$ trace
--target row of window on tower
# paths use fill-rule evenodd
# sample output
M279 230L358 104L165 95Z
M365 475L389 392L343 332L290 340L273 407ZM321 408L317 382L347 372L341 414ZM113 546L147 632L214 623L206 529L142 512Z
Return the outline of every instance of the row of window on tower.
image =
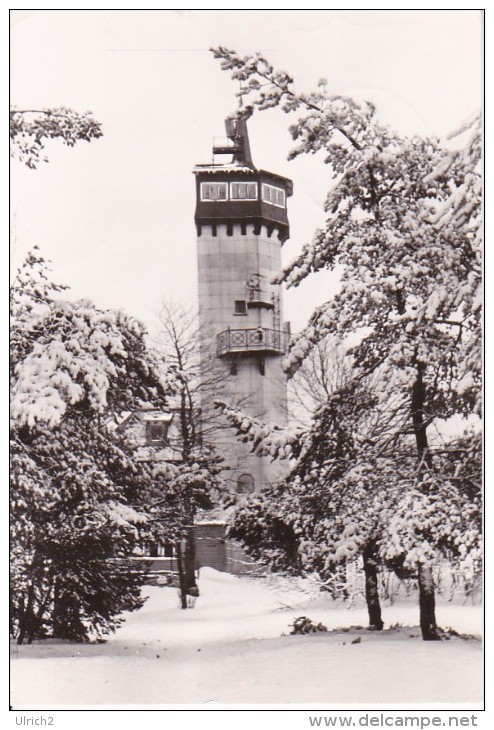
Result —
M201 201L208 201L247 200L258 200L258 182L218 182L212 183L204 181L201 185ZM278 207L285 208L285 191L281 188L276 187L262 182L261 189L261 196L262 200Z

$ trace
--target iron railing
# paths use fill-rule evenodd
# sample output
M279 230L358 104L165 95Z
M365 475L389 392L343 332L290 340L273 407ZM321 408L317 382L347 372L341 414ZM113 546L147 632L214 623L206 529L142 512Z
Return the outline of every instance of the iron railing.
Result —
M217 335L217 354L221 356L233 353L250 352L256 352L276 354L285 354L288 344L289 334L285 332L260 327L252 329L228 329L222 332Z

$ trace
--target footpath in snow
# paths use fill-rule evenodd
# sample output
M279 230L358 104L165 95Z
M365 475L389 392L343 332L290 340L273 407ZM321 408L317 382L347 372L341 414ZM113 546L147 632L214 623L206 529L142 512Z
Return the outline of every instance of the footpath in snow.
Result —
M127 615L125 624L103 644L37 643L31 646L13 647L11 669L12 705L14 709L73 706L129 706L218 703L223 704L378 704L481 703L483 657L480 639L422 642L417 626L418 610L415 604L396 605L383 609L386 626L401 624L398 630L379 632L356 630L298 636L288 636L293 619L304 614L331 629L367 624L365 608L349 609L331 601L326 594L312 596L287 583L249 578L239 578L209 569L202 569L199 583L201 594L193 610L181 611L175 587L148 587L149 599L140 611ZM481 612L478 606L438 605L437 615L441 626L479 637L481 630Z

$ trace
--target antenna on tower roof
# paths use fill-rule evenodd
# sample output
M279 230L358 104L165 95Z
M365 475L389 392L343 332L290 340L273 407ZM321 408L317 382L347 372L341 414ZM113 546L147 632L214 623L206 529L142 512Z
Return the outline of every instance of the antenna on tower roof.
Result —
M228 144L213 144L213 155L232 155L233 159L233 164L254 168L251 155L247 126L246 121L249 116L247 109L242 104L236 112L225 119L225 127Z

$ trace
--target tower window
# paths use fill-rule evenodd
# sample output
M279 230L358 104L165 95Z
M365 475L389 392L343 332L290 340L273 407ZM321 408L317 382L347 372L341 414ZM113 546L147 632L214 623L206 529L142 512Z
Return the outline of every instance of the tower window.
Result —
M226 182L212 183L207 183L203 182L201 185L201 200L206 201L227 200L228 194L228 186Z
M230 196L232 200L245 199L256 200L258 196L257 189L257 183L234 182L230 184Z
M236 300L234 306L234 314L237 315L247 315L247 302L244 300Z
M237 492L240 494L246 494L250 493L254 491L255 483L253 478L250 474L246 473L239 476L237 482Z
M266 184L262 184L262 197L263 201L268 202L278 207L285 207L285 192L283 189Z

